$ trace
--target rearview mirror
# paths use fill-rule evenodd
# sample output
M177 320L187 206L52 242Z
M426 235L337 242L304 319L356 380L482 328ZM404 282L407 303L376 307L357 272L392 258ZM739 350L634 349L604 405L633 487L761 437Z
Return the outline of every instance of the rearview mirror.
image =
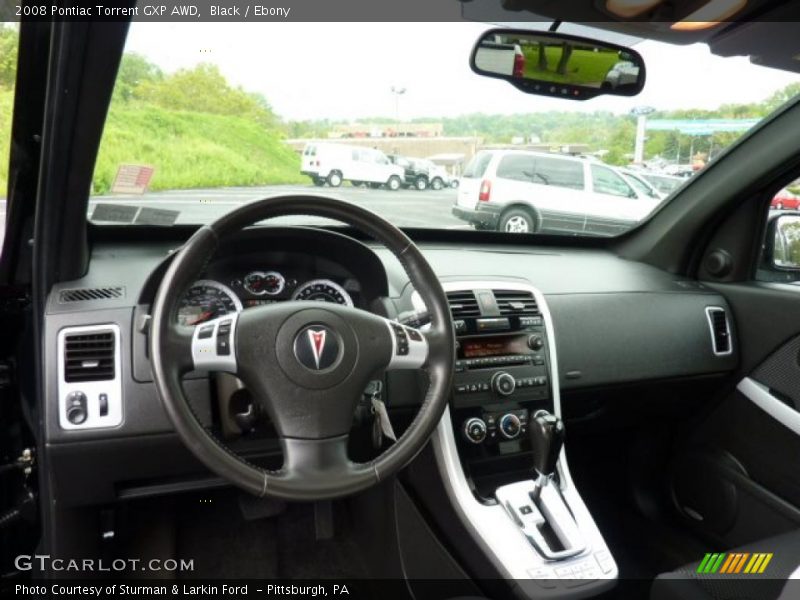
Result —
M551 32L532 32L527 30L493 29L483 34L475 45L470 60L473 71L480 75L507 80L519 89L527 93L583 100L605 94L627 96L637 95L644 87L646 73L643 58L632 49L595 40Z

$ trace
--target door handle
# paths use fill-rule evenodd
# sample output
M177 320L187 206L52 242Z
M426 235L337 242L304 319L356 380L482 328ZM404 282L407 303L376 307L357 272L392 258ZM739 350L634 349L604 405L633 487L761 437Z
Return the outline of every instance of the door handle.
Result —
M765 412L785 426L796 434L800 436L800 412L789 406L771 393L768 387L749 377L744 377L737 386L737 390Z

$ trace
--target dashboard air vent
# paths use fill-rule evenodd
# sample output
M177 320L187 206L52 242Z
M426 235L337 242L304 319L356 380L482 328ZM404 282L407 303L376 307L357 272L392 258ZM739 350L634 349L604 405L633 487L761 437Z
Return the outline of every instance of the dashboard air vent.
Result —
M120 286L112 286L114 287L72 289L62 290L59 295L59 302L62 303L120 298L124 295L124 288Z
M64 346L64 377L66 382L78 382L111 380L115 378L115 333L109 330L83 334L66 335Z
M480 317L480 310L475 295L472 291L452 291L446 293L453 319L460 319Z
M707 307L706 311L711 331L713 350L715 355L726 355L732 353L732 346L730 326L725 309L718 307Z
M532 293L527 291L509 290L494 290L495 297L501 316L532 316L539 315L538 305Z

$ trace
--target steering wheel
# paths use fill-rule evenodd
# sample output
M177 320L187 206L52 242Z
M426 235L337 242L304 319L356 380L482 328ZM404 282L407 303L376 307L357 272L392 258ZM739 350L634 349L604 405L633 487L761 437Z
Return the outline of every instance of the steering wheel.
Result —
M198 230L176 254L161 282L152 307L149 346L151 364L157 391L174 428L189 450L213 472L252 494L295 500L319 500L345 496L371 487L400 470L422 449L442 415L448 399L454 363L454 333L446 297L437 276L413 242L401 231L378 215L350 203L322 196L291 195L265 199L242 206ZM363 231L393 251L428 308L432 326L423 332L360 309L338 305L291 301L250 308L238 314L229 314L190 328L179 325L176 316L181 294L195 281L217 249L219 239L264 219L293 215L315 216L337 220ZM198 420L182 389L181 375L193 370L229 372L241 379L258 403L267 411L279 434L284 460L281 470L265 470L239 457ZM347 444L356 406L369 381L392 369L421 369L427 373L428 387L417 416L396 443L375 459L366 463L352 463L347 454Z

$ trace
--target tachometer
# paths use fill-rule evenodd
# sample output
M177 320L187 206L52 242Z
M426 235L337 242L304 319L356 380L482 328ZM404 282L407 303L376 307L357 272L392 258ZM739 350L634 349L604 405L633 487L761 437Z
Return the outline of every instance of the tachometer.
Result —
M179 305L178 314L178 323L187 326L193 326L208 320L231 313L242 311L242 303L233 291L221 283L211 280L198 280L192 286L184 295Z
M307 282L299 286L292 297L293 300L302 300L322 302L335 303L352 307L353 303L351 296L339 285L327 279L320 279Z

